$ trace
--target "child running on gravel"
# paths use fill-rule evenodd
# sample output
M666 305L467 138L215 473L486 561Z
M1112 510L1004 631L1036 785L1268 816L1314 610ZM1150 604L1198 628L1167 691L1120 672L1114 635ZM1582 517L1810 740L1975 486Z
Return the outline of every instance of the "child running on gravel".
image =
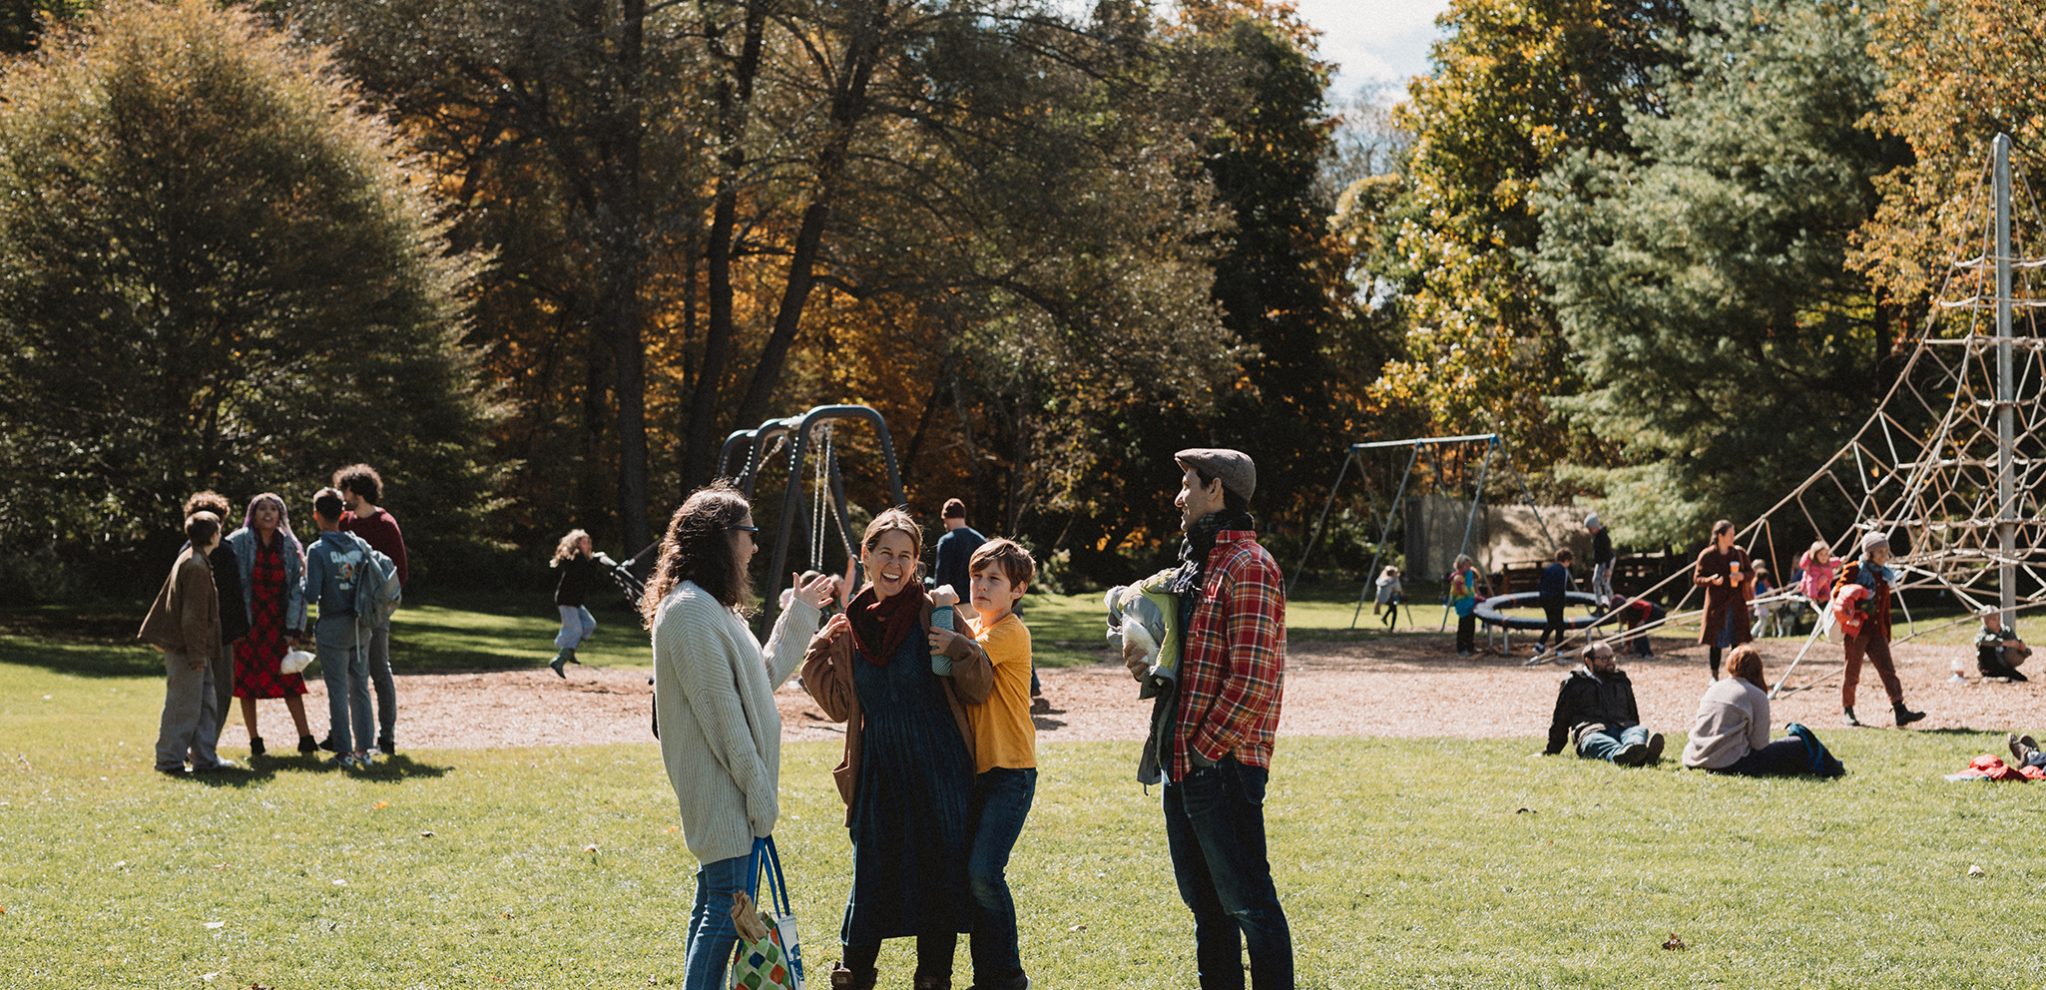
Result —
M554 598L562 627L553 641L558 653L548 665L559 677L565 678L565 664L580 664L575 651L594 633L597 623L586 604L588 594L600 575L599 565L609 569L617 566L609 557L593 551L591 537L584 529L572 529L560 539L549 566L559 571Z

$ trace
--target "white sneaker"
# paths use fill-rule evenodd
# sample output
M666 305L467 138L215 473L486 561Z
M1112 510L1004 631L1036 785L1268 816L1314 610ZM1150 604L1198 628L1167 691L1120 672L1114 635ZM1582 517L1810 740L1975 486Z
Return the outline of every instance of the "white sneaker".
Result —
M1546 664L1548 661L1548 655L1546 651L1538 649L1522 664L1527 667L1531 667Z

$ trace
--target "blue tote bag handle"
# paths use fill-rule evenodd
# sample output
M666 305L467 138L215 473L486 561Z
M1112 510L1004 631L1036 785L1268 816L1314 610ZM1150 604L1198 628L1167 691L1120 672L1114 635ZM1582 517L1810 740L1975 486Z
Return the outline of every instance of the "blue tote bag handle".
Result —
M748 879L749 895L758 903L765 903L779 916L785 916L793 913L787 885L774 841L771 836L755 839L753 849L749 858ZM766 874L769 897L773 900L762 902L759 897L759 883L763 870Z

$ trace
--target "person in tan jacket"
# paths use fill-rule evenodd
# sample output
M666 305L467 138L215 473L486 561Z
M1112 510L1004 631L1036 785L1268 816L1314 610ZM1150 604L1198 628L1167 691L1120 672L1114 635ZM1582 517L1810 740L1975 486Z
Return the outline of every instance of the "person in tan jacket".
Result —
M208 555L221 541L221 525L217 514L202 510L186 518L185 532L189 545L181 553L143 622L137 638L164 652L166 671L166 694L156 746L155 769L166 774L183 775L188 755L194 771L204 773L234 766L217 755L216 748L221 723L217 708L219 703L212 682L214 663L223 649L219 600Z
M802 685L829 718L847 723L845 758L832 773L848 808L847 823L853 850L853 883L841 931L843 958L829 977L832 990L869 990L877 985L876 961L885 938L916 937L915 990L949 990L957 937L974 917L968 874L970 799L975 767L975 740L965 706L985 702L993 688L993 667L975 639L931 624L934 607L919 578L923 531L910 515L898 508L878 515L863 535L860 558L868 583L812 641L802 669Z

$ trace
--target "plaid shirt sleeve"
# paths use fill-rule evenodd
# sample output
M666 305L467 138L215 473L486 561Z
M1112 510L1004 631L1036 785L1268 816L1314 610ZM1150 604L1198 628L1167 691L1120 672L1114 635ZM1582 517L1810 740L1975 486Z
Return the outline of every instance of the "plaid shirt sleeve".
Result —
M1234 752L1247 740L1267 741L1276 727L1283 667L1284 607L1283 586L1275 564L1266 553L1240 553L1236 566L1228 568L1221 597L1226 617L1225 635L1228 653L1225 676L1215 700L1194 732L1189 744L1204 757L1216 759Z

